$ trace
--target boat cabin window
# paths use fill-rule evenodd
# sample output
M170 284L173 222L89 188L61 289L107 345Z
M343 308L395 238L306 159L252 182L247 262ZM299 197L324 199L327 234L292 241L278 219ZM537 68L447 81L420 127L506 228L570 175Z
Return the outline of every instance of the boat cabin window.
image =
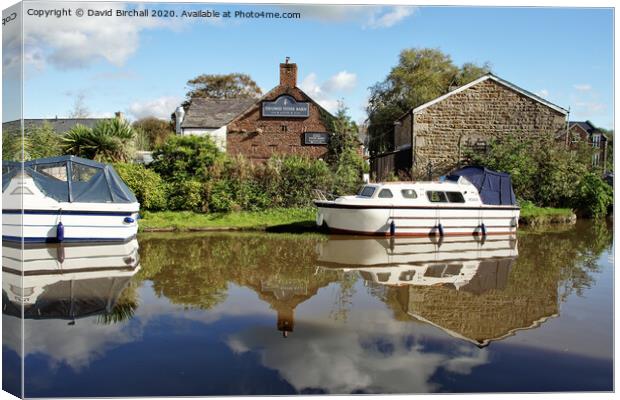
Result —
M448 201L445 193L440 191L427 191L426 193L428 198L430 202L446 202Z
M401 189L401 193L403 197L404 198L411 199L415 199L417 198L417 194L415 190L411 189L403 189L402 191Z
M381 198L393 198L393 194L392 194L391 190L387 189L383 189L379 192L378 197Z
M460 192L446 192L447 197L449 202L458 203L465 203L465 200L462 193Z
M364 197L372 197L376 189L375 187L371 186L363 186L358 195Z

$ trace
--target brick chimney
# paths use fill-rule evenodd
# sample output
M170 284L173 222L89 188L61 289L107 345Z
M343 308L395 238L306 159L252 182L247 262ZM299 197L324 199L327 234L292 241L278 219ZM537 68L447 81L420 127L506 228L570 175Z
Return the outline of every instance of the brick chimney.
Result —
M297 79L297 65L294 63L289 63L289 57L286 57L285 63L280 63L280 86L296 87Z

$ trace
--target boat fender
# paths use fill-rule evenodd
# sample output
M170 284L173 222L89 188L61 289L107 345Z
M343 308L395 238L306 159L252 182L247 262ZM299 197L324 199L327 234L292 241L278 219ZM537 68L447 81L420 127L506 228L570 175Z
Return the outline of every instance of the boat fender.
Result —
M396 229L394 220L392 220L390 224L390 235L393 236L395 235L395 231Z
M484 223L483 222L480 226L480 231L483 236L486 236L487 235L486 228Z
M65 240L65 226L61 223L63 222L59 222L57 226L56 224L56 241L57 239L60 243L61 242L64 240Z
M125 217L124 220L124 222L129 224L135 222L134 218L130 217Z
M442 237L444 236L444 232L442 224L441 223L437 225L437 228L440 236Z
M323 220L324 218L322 213L321 212L317 212L316 221L316 225L320 227L323 225Z

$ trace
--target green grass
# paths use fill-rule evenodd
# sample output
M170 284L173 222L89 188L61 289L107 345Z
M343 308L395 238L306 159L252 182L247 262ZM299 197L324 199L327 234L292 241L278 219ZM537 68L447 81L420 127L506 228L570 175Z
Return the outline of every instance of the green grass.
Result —
M520 219L520 223L526 225L538 225L543 224L564 223L573 222L575 217L572 209L566 208L538 207L529 202L524 202L521 204Z
M264 230L274 232L311 232L318 231L315 222L316 208L278 208L261 211L242 211L227 213L200 213L183 211L143 212L139 224L140 231L155 231L160 230L183 231L228 229L245 230ZM539 225L572 222L574 215L571 209L563 208L541 208L526 202L521 206L520 223L524 225Z
M178 231L225 228L242 229L257 229L278 231L278 227L287 227L287 231L309 230L314 229L316 208L294 208L288 209L276 208L262 211L243 211L227 213L200 213L183 211L144 212L139 222L140 231L163 230L173 230Z

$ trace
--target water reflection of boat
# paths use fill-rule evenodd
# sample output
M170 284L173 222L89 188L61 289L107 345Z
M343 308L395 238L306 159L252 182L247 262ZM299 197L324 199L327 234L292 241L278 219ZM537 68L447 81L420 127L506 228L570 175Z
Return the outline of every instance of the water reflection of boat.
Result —
M465 288L474 291L483 290L489 283L496 287L505 283L513 261L518 254L516 236L512 235L492 236L485 241L467 240L463 238L447 238L440 242L425 238L355 239L335 237L318 245L318 262L320 266L336 268L346 271L357 270L365 281L388 286L416 285L420 286L439 285L448 285L456 289Z
M3 313L20 317L23 304L24 317L35 319L75 319L92 315L110 313L133 276L139 269L138 243L136 239L123 244L76 245L27 245L22 252L18 245L3 242Z
M513 265L518 255L516 236L511 235L486 238L485 242L446 237L443 242L435 242L428 238L410 239L403 238L379 239L333 237L317 246L319 267L347 271L357 271L368 286L381 289L381 298L399 315L432 325L455 337L483 346L511 335L520 330L534 328L558 313L557 288L554 281L547 287L545 283L533 285L514 285ZM518 280L528 279L519 275Z

